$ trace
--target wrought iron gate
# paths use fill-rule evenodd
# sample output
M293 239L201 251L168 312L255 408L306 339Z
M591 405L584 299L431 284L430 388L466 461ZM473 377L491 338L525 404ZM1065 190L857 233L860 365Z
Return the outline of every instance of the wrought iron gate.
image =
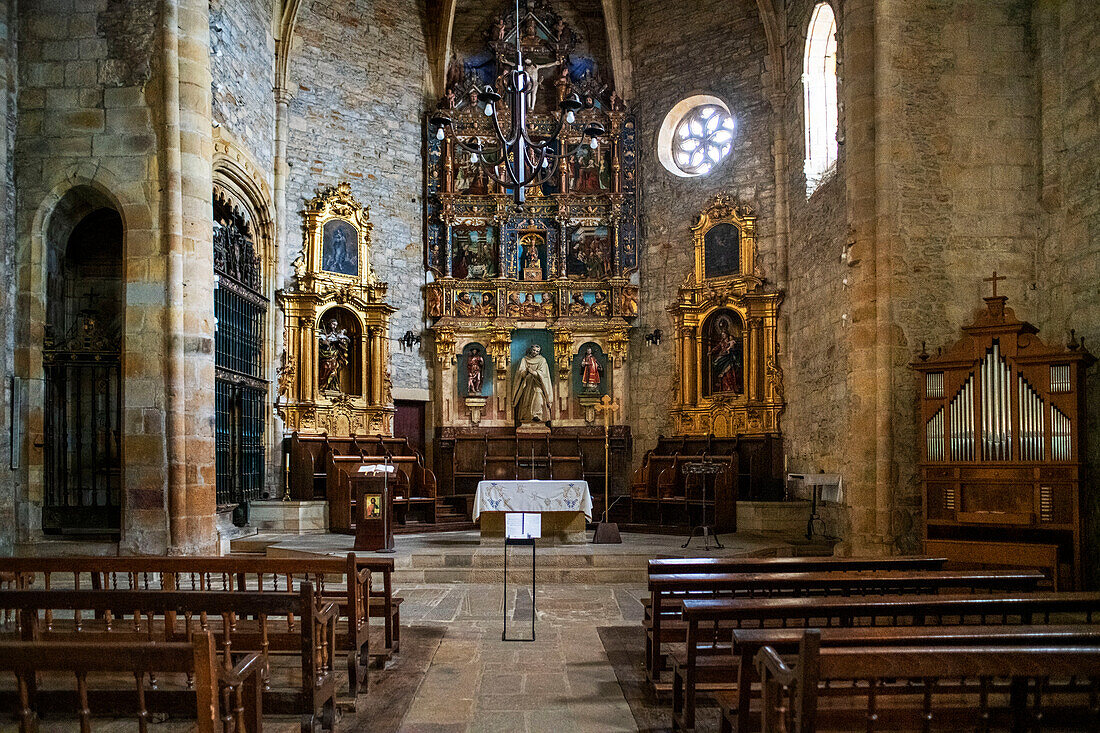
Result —
M45 387L45 456L42 525L46 533L117 536L120 529L122 473L121 454L121 373L120 344L117 334L106 334L101 331L96 312L85 310L80 313L72 332L58 340L48 336L44 347Z
M246 216L219 193L214 199L214 269L217 280L214 293L216 388L216 485L218 506L235 505L243 509L248 502L261 498L264 474L264 432L268 384L262 377L263 333L268 303L260 291L260 266ZM247 517L246 511L238 511L237 520Z

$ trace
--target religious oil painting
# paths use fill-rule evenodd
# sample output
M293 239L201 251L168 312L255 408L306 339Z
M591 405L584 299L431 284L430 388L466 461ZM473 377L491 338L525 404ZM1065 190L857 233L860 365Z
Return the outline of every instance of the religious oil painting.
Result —
M705 396L718 393L742 394L744 390L744 372L743 333L742 319L736 312L729 310L719 310L709 316L703 325L705 366L704 372L705 386Z
M608 152L603 148L592 149L587 145L581 145L569 160L569 178L571 191L582 194L593 194L609 191L611 187L611 169Z
M608 366L608 360L601 347L596 342L585 342L573 358L573 392L579 397L601 397L610 393L611 379L611 372Z
M720 223L709 229L704 236L704 269L705 277L712 278L734 275L740 272L740 230L734 225L727 223Z
M568 277L579 279L601 279L609 277L613 274L612 242L609 227L604 225L596 226L581 225L574 228L570 231L567 250L566 273Z
M458 363L458 389L460 397L487 397L493 395L493 363L486 349L481 343L473 342L464 347Z
M485 195L491 193L491 180L482 165L471 160L469 155L456 150L455 154L454 177L454 189L456 194L473 195Z
M382 499L381 495L375 494L365 494L362 498L364 505L363 516L368 519L375 519L381 517L381 511Z
M322 241L322 258L321 265L322 269L328 272L344 275L355 276L359 275L359 241L357 229L347 221L340 219L329 220L324 226Z
M497 241L494 228L488 225L458 225L452 228L452 276L458 279L483 279L497 276Z

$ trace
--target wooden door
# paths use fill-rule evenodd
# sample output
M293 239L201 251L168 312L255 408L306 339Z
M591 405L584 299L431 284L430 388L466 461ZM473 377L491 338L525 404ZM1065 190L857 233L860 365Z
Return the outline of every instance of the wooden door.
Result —
M407 438L410 446L418 453L424 455L425 415L425 403L416 401L395 400L394 436Z

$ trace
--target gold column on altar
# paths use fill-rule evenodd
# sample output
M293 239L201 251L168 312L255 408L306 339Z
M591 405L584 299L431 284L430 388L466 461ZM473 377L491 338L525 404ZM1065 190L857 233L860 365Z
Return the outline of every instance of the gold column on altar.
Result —
M692 228L695 254L693 269L684 280L669 311L676 328L679 375L677 401L670 410L676 435L711 434L721 437L780 433L779 416L783 409L782 373L779 367L776 336L781 293L767 288L756 262L756 218L746 206L738 205L729 194L719 194L700 215Z

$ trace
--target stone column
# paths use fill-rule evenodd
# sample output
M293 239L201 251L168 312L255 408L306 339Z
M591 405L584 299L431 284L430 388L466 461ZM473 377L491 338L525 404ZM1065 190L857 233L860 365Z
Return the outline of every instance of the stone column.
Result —
M174 427L169 433L169 502L170 552L180 554L211 552L217 548L213 517L216 511L214 417L212 198L211 74L209 54L209 5L207 0L166 0L166 15L176 13L176 91L178 95L179 173L168 171L173 187L178 179L179 230L168 233L169 283L169 326L167 336L170 342L169 422ZM171 48L165 47L166 67L172 62ZM170 69L165 80L172 81Z

